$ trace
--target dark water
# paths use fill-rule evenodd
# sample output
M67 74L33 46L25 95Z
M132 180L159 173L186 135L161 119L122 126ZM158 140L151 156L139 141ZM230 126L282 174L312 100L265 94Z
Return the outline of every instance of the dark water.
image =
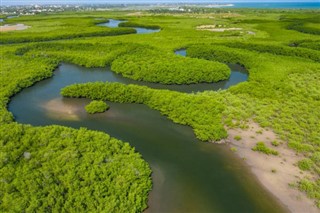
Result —
M105 23L101 23L96 26L104 26L112 28L116 28L120 26L118 25L123 22L128 22L126 21L111 19L109 19L109 22ZM161 30L159 29L150 29L138 27L131 27L137 31L137 34L146 34L158 32Z
M102 77L99 76L95 81L101 81L118 82L126 84L135 84L147 86L152 88L161 89L166 89L184 92L188 93L195 92L199 92L207 90L213 90L226 89L235 84L246 81L248 77L248 74L244 68L238 65L234 64L229 65L232 71L229 80L222 81L215 83L207 83L184 85L164 85L156 83L152 83L137 81L123 77L119 74L117 74L111 71L110 68L90 68L90 69L76 65L62 63L58 70L69 72L71 75L78 75L78 73L92 72L97 73L101 73Z
M33 86L25 89L13 97L9 105L9 109L14 115L17 122L36 126L56 124L77 128L86 127L90 129L104 131L112 136L128 142L140 152L145 160L150 164L153 171L153 181L154 187L149 198L149 208L145 212L195 212L199 213L214 212L281 212L285 211L272 196L261 187L245 165L224 145L217 145L201 142L196 139L190 127L175 124L162 115L157 111L150 109L146 106L135 104L120 104L108 102L111 107L109 111L100 114L90 115L85 112L84 107L90 100L84 99L63 98L59 95L60 89L73 83L78 83L98 81L121 81L110 72L102 69L90 69L72 65L62 64L54 73L53 77L37 83Z

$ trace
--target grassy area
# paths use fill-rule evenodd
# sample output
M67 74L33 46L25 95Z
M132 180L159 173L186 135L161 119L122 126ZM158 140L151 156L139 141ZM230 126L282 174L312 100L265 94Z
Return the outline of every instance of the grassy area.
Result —
M289 147L305 155L305 159L298 166L303 170L309 170L319 177L320 173L319 151L320 147L320 77L319 52L320 40L317 26L319 15L313 11L235 10L230 12L213 10L206 13L198 13L172 14L155 12L137 16L126 15L132 11L125 12L64 14L48 16L20 17L11 21L32 26L28 30L1 34L0 43L29 42L24 44L5 45L1 46L0 97L0 126L4 132L9 132L13 139L2 134L0 139L2 148L7 146L8 141L17 141L14 148L23 153L28 152L18 145L24 141L41 140L48 137L40 134L43 129L14 123L13 117L7 109L7 105L11 96L38 81L51 76L52 72L61 61L66 61L89 67L102 67L110 65L121 74L130 69L120 70L122 65L131 62L135 66L131 73L150 69L157 73L160 64L154 63L154 59L160 55L166 62L167 71L172 70L172 76L185 71L183 65L197 63L204 67L224 63L237 63L245 66L249 73L249 80L224 91L215 92L211 91L189 95L165 90L155 90L145 87L110 84L96 84L78 85L79 87L104 88L108 92L98 97L94 90L82 94L80 89L72 92L78 92L77 97L84 96L94 99L110 100L117 102L132 102L145 104L160 111L175 122L192 126L197 137L203 140L218 140L227 136L223 125L236 128L245 128L246 121L252 119L263 127L272 128L281 140L286 142ZM131 33L125 28L120 30L96 27L97 18L112 18L127 19L134 26L158 26L162 29L159 33L142 35L130 34L115 36L106 36L127 33ZM146 206L147 193L150 188L150 171L138 155L131 150L133 164L143 164L143 175L138 182L132 181L142 186L141 191L132 191L137 200L130 202L126 202L126 206L116 206L122 211L131 205L133 211L142 211ZM300 189L307 192L320 206L320 181L306 178L296 183ZM13 200L14 179L9 178L0 194L3 208L7 208ZM196 30L196 26L217 24L242 28L241 32L213 32ZM25 163L22 159L12 159L8 165L2 157L1 174L7 174L7 168L19 172ZM180 48L187 48L187 54L190 58L180 59L173 55L173 51ZM114 191L114 200L127 200L125 193L128 189L124 187L119 195ZM154 77L158 74L139 79L165 83L166 76L160 81ZM199 83L196 75L190 75L189 79ZM72 133L69 138L75 138L76 130L67 129ZM49 131L53 130L59 127L44 127ZM17 212L27 208L19 205ZM21 136L15 138L15 128ZM51 134L53 141L60 137ZM27 192L18 196L21 201ZM3 151L1 156L5 156L9 151ZM141 64L136 58L143 58ZM82 130L84 135L88 130ZM38 152L35 144L34 151ZM116 169L112 174L117 175ZM40 206L34 209L41 210Z

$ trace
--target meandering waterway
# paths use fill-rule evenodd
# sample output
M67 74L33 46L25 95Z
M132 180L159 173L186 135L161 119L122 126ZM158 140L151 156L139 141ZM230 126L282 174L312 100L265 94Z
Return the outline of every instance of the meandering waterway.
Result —
M96 26L103 26L112 28L116 28L120 26L118 25L123 22L127 22L128 21L119 20L109 19L109 21L105 23L101 23ZM135 29L137 34L146 34L158 32L161 30L159 29L151 29L139 27L129 27Z
M202 213L209 212L282 212L286 211L258 182L248 169L244 162L240 160L224 145L217 145L201 142L196 139L191 128L173 123L157 111L151 109L144 105L134 104L122 104L109 102L110 110L104 113L90 115L85 112L84 107L91 100L83 99L63 98L60 94L60 89L74 83L101 81L119 82L127 84L138 84L160 89L169 89L184 92L225 89L231 86L247 80L248 74L243 67L236 65L229 65L232 71L229 80L208 84L176 85L168 85L140 82L125 78L120 75L111 72L109 68L86 68L75 65L62 63L54 73L53 77L42 81L29 88L24 89L10 100L9 109L14 115L17 122L39 126L57 124L77 128L84 127L105 132L116 138L129 142L143 157L151 166L153 173L153 188L149 197L149 207L145 212L198 212ZM104 26L117 27L120 21L111 20ZM178 50L175 54L186 55L185 50ZM137 33L149 33L150 31L137 31Z
M90 101L86 99L63 98L59 93L61 88L74 83L78 83L98 81L116 81L124 83L133 83L131 79L127 82L120 76L116 75L105 69L90 69L68 64L62 64L55 72L53 77L37 83L33 86L25 89L13 97L9 105L9 109L14 115L17 122L31 124L35 126L57 124L76 128L85 127L90 129L104 131L112 136L128 142L140 152L145 160L150 164L153 171L153 181L154 187L150 194L149 207L145 212L280 212L284 211L275 199L266 192L250 172L243 162L238 159L226 146L200 142L195 137L191 128L173 123L158 112L143 105L133 104L122 104L107 102L111 107L109 111L101 114L90 115L86 113L83 107ZM144 84L135 80L135 84Z

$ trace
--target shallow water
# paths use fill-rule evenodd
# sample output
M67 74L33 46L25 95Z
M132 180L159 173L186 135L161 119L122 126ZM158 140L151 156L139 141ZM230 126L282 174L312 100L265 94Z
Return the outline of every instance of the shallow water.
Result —
M112 28L116 28L119 27L119 24L124 22L128 22L126 21L111 19L109 19L109 22L105 23L101 23L96 26L103 26ZM136 34L148 34L158 32L161 30L159 29L151 29L139 27L129 27L132 28L136 30Z
M85 127L90 129L103 131L117 138L128 142L140 152L145 160L149 163L153 171L153 189L150 194L149 201L149 207L146 212L233 212L281 212L285 211L272 196L263 189L242 161L237 158L226 146L200 142L195 137L190 127L175 124L162 115L157 111L151 109L144 105L132 104L121 104L108 102L111 108L105 113L90 115L85 112L84 107L90 101L86 99L80 99L64 98L59 95L60 89L73 83L78 83L98 81L118 81L124 83L132 82L138 84L143 83L125 79L105 69L90 69L68 64L62 64L54 73L53 77L37 83L33 86L25 89L13 97L9 105L9 109L14 115L17 122L31 124L35 126L57 124L76 128Z

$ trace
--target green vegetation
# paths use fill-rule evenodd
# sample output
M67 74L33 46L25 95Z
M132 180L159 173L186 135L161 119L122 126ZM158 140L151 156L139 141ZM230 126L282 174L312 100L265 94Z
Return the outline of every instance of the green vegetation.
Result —
M313 162L311 159L305 158L307 159L300 160L298 163L298 165L300 169L305 171L306 170L310 170L312 167L314 163Z
M138 27L150 29L160 29L160 27L156 25L151 25L139 23L129 22L121 22L119 25L119 27Z
M23 211L38 212L50 211L55 212L79 212L92 211L121 212L123 208L131 212L140 212L147 207L146 202L147 194L151 189L150 168L130 146L103 133L84 129L76 130L59 126L39 127L33 127L13 123L5 125L0 125L1 150L0 165L1 176L0 189L1 200L0 207L4 212L19 212Z
M272 154L273 155L278 155L279 153L277 151L270 148L266 146L264 142L258 142L255 147L252 148L253 151L256 151L261 152L268 155Z
M124 43L120 42L112 44L101 44L97 45L89 43L71 43L51 42L49 43L39 43L30 45L26 45L16 50L15 54L21 56L48 58L55 58L61 61L73 63L81 65L87 67L104 67L108 65L119 56L127 53L132 51L137 48L141 48L141 45L130 43Z
M236 140L239 141L243 138L241 136L237 135L233 138Z
M124 76L135 80L160 83L165 84L186 84L204 82L216 82L222 80L228 79L231 70L225 65L217 62L212 62L200 59L184 58L186 57L177 56L172 53L162 53L158 50L142 49L138 49L131 53L117 58L112 63L111 69L117 73L120 73Z
M196 136L201 140L206 141L210 140L215 141L227 136L226 132L221 123L221 114L223 110L223 106L219 103L217 99L203 95L186 94L173 91L152 89L144 86L130 85L125 85L120 83L98 82L93 83L76 84L68 86L62 89L61 94L66 97L82 98L89 98L95 100L109 101L123 103L132 103L145 104L152 108L160 111L164 115L175 122L193 127Z
M319 51L303 48L298 47L294 48L289 47L277 44L254 43L253 42L247 43L234 42L230 43L225 43L226 46L236 48L245 49L253 51L269 53L276 55L292 56L306 58L306 59L310 59L315 61L320 62L320 55Z
M67 18L59 17L48 19L45 17L39 18L29 17L22 17L12 20L32 27L26 30L20 31L1 32L0 44L5 44L27 42L32 42L45 41L67 39L71 39L85 37L111 36L127 34L131 34L137 32L133 29L127 28L110 28L94 26L102 21L96 20L89 17L83 17L79 18L77 17ZM6 21L10 24L10 19ZM45 27L43 25L45 21Z
M233 152L237 152L237 148L236 147L232 147L229 149Z
M104 112L110 108L105 102L101 101L94 101L90 102L87 106L86 104L85 109L89 114L101 113Z
M100 12L72 14L46 15L22 17L7 21L11 24L15 22L31 26L28 30L1 33L0 68L0 103L1 153L7 145L2 141L14 141L14 150L22 156L8 165L1 161L1 170L8 167L10 171L1 172L1 180L4 174L23 174L23 168L29 168L25 157L31 156L30 160L37 159L42 162L37 153L47 148L35 145L39 141L50 141L50 146L61 139L59 132L65 131L70 133L70 143L65 147L85 146L87 141L76 143L78 134L98 134L83 129L75 130L49 126L43 128L17 124L8 110L7 105L11 97L22 89L30 86L36 82L52 76L52 71L63 61L89 67L100 67L111 66L114 71L131 78L143 81L159 82L168 84L181 83L210 82L228 78L230 72L223 63L236 63L244 66L250 72L249 80L232 87L225 91L188 94L164 90L157 90L139 86L104 83L73 85L62 90L64 95L125 103L141 103L158 110L175 122L191 126L199 140L218 140L227 136L224 126L236 128L246 126L247 121L252 120L261 126L271 128L282 141L297 152L304 154L307 158L298 164L301 169L308 169L316 175L316 179L299 181L298 187L304 191L320 205L320 182L318 178L320 174L320 125L320 71L319 58L320 42L317 25L319 21L318 11L290 10L242 10L204 9L200 8L197 14L187 13L171 15L172 11L155 11L150 14L135 16L127 16L127 11L113 12ZM150 170L146 168L141 182L134 179L128 182L145 186L141 191L125 194L127 187L119 191L112 191L105 198L113 206L113 198L131 207L124 210L125 206L116 205L120 212L129 210L141 212L145 205L150 179L148 175ZM46 193L39 188L35 188L36 194L25 199L26 189L19 191L16 186L26 187L26 184L15 185L15 180L4 184L0 188L14 194L4 196L4 192L0 192L1 205L17 206L17 211L27 211L27 199L32 199L31 211L42 211L41 203L52 202L43 198L40 202L37 193ZM162 29L158 34L136 35L134 29L120 28L111 29L94 25L101 22L95 18L111 18L128 20L125 26L156 26ZM195 30L196 26L218 24L243 28L241 32L227 32L221 33ZM31 185L33 180L46 181L45 176L39 176L39 170L35 170L32 177L28 176ZM187 58L173 55L173 51L180 48L187 48ZM24 150L24 141L36 141L31 147L34 151ZM260 143L256 148L272 154L273 150ZM125 170L127 161L123 158L119 163L119 167ZM44 130L50 132L56 130L58 136L41 134ZM142 159L137 157L129 162L138 166ZM50 190L62 187L53 181ZM99 149L105 146L96 140L93 142ZM119 171L115 170L109 174L117 177ZM132 197L137 197L136 203L128 202ZM112 184L106 181L105 186L114 189ZM58 204L65 194L55 198ZM78 90L72 88L84 89L89 88L94 91ZM2 156L13 153L11 149ZM36 43L16 44L31 41ZM53 180L60 180L56 175ZM80 163L73 159L72 163ZM248 31L256 33L249 35ZM78 38L70 40L60 39ZM94 167L90 172L96 171ZM52 209L54 205L50 203Z
M279 142L275 140L276 141L272 141L271 144L276 147L280 145L280 143Z
M320 30L319 25L320 21L319 20L320 16L319 16L315 19L306 18L304 19L293 19L295 18L289 19L291 22L287 27L287 29L291 30L295 30L304 33L311 34L320 35Z

